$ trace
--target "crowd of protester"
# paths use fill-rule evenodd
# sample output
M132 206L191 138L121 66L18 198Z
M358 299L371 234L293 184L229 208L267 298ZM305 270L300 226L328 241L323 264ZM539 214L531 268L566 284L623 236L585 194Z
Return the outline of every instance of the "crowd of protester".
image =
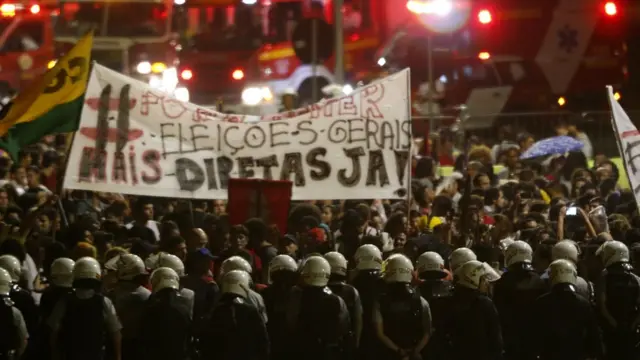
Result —
M518 156L535 141L526 133L492 147L474 143L462 157L444 132L439 142L438 163L428 156L415 158L408 200L314 201L292 203L286 230L258 218L230 224L225 200L183 200L126 196L120 194L60 190L64 142L50 137L32 149L25 149L16 163L0 157L0 269L0 295L5 301L0 316L0 359L103 359L357 359L637 359L640 326L640 282L634 267L640 247L640 218L633 191L618 188L619 170L612 161L598 155L588 167L588 152L580 151L523 162ZM438 166L449 163L455 167L451 176L440 176ZM569 128L568 132L580 139L578 130ZM493 164L504 165L496 174Z

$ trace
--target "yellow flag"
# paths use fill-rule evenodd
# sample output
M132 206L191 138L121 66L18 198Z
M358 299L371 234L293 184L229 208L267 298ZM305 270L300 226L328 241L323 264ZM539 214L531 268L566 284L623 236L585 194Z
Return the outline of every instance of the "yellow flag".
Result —
M56 65L28 87L20 92L12 102L12 106L5 117L0 120L0 137L6 135L10 128L19 123L30 122L40 117L58 105L72 101L77 99L85 93L86 89L91 61L90 57L94 33L90 32L79 40L76 44L67 54L57 61Z

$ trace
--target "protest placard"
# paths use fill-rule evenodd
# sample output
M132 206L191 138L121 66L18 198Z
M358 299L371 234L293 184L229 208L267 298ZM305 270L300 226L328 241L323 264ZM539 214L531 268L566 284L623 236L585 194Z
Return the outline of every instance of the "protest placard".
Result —
M409 153L411 145L411 128L408 106L409 71L405 70L362 88L347 96L328 100L292 112L264 117L222 114L193 104L181 102L140 82L96 64L90 77L79 129L72 146L65 178L64 188L152 196L209 199L226 199L229 178L247 178L289 180L294 183L293 200L335 199L399 198L405 195L409 181Z

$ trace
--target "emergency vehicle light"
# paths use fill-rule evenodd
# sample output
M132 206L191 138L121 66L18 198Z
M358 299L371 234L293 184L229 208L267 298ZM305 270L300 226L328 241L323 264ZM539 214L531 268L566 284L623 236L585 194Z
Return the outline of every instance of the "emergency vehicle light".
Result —
M0 7L0 14L4 17L10 17L15 16L16 12L16 5L12 4L2 4Z
M564 97L559 97L557 101L558 105L561 107L565 105L566 103L566 101Z
M617 13L617 7L615 3L613 2L607 2L604 6L604 10L607 15L611 16L615 16Z
M30 7L30 12L33 14L38 14L40 11L41 10L39 5L35 4Z
M490 53L488 52L481 52L478 54L478 58L482 60L486 60L490 59Z
M232 78L235 80L242 80L244 77L245 76L243 70L241 69L235 69L232 73Z
M448 0L435 0L425 1L413 0L409 0L406 6L409 11L416 14L429 14L441 16L445 16L449 14L453 9L453 3Z
M180 75L183 80L191 80L193 77L193 72L189 69L184 69L181 73Z
M483 10L479 11L478 16L478 21L482 24L488 24L492 22L492 16L490 11L485 9L486 10Z

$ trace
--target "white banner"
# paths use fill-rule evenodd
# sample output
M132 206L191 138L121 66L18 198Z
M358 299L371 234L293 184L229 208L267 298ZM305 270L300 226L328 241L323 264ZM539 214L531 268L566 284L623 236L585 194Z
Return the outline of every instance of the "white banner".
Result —
M607 85L608 95L610 102L612 113L613 126L615 135L618 141L620 154L628 177L630 187L635 194L636 204L640 204L640 133L631 121L627 114L615 98L612 87Z
M405 70L355 91L351 95L318 103L292 112L264 117L222 114L188 103L180 102L142 83L96 64L90 77L79 129L72 146L64 183L64 188L152 196L209 199L226 199L228 178L255 178L293 181L293 200L402 198L408 189L411 139L411 125L408 110L409 71Z

